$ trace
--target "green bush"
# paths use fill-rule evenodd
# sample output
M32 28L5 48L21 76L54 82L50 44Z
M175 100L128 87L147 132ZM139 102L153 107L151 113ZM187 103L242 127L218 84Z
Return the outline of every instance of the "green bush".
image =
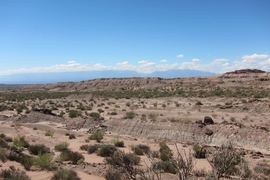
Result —
M66 150L68 151L64 151L60 154L59 159L61 161L71 161L73 165L74 164L78 164L77 163L84 160L84 156L81 154L77 152L74 152L70 150Z
M103 144L105 145L101 145L99 152L99 155L103 157L108 157L112 156L117 149L116 148L116 147L110 144Z
M44 154L38 154L38 157L36 158L34 158L34 165L40 167L41 169L45 169L49 170L50 168L51 162L53 158L53 155L50 153L46 153Z
M77 110L70 110L68 114L68 115L70 118L74 118L82 115L82 112Z
M56 145L55 145L54 149L57 151L64 152L62 151L67 151L68 149L69 143L66 142L62 142L60 143Z
M100 114L96 112L93 112L89 113L89 116L93 118L98 119L100 118Z
M160 161L153 164L154 169L155 169L162 172L162 171L164 172L173 173L171 174L176 174L176 168L174 164L170 161Z
M99 132L96 132L89 136L89 139L92 140L97 140L95 141L100 142L103 138L104 134L102 132L98 131Z
M41 154L49 153L50 152L50 148L45 146L44 144L38 144L34 145L30 145L28 148L28 149L30 153L30 154L37 155L40 153Z
M48 136L53 137L54 133L54 131L52 131L48 130L47 132L46 130L45 136Z
M94 145L89 145L87 149L87 152L90 154L95 153L100 147L101 146L96 144Z
M21 136L19 135L13 138L13 145L20 148L24 148L22 147L27 148L29 145L30 144L26 141L24 136Z
M78 180L80 179L77 174L77 172L72 170L64 169L61 168L61 169L56 170L51 178L51 180Z
M80 150L87 151L87 150L90 145L84 144L80 146Z
M126 153L123 151L118 151L120 150L116 151L112 156L106 158L106 162L111 165L116 166L130 166L139 165L140 161L140 157L136 155L133 153Z
M18 169L14 169L16 168L14 166L10 166L10 169L3 169L0 171L0 175L1 179L8 180L31 180L29 176L28 175L27 176L25 172Z
M118 140L114 142L114 145L117 147L124 147L124 143L125 142L121 141Z
M129 111L128 113L127 111L124 117L124 119L133 119L135 117L135 113L133 111Z
M140 145L137 145L134 147L132 149L136 155L141 155L148 154L150 151L150 147L146 145L142 144L138 144Z
M195 158L205 158L206 156L206 150L200 146L199 145L195 145L193 146L193 150L195 153L194 154Z
M159 148L160 156L161 160L164 161L168 161L172 159L173 155L170 149L167 145L165 141L163 141L159 143L160 149Z
M34 158L30 157L21 157L20 162L24 167L26 170L31 170L29 169L33 166L34 162Z

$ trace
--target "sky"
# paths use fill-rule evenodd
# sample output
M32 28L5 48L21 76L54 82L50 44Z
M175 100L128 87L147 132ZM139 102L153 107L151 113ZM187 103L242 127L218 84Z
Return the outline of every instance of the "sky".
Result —
M270 71L270 0L157 0L23 0L16 0L10 1L0 0L0 76L4 75L26 73L55 72L100 70L134 70L138 72L150 73L156 71L163 71L171 69L189 69L213 72L218 74L238 69L255 68Z

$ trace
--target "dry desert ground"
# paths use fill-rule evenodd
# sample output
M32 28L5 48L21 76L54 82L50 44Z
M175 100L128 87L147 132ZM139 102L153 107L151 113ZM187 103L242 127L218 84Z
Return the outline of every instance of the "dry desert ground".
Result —
M35 180L64 179L100 180L107 179L270 179L270 97L268 73L258 74L246 74L221 76L171 79L149 78L100 79L74 83L64 83L43 85L15 86L2 88L0 95L0 147L0 175L1 179L7 179L8 174L19 174L13 179L28 178Z

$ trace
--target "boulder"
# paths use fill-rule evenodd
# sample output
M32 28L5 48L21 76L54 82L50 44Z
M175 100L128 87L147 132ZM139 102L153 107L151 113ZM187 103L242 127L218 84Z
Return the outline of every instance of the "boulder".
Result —
M207 128L206 130L205 128L205 134L209 136L211 136L213 133L213 131Z
M204 122L206 125L213 124L214 124L214 122L211 117L207 116L204 117Z

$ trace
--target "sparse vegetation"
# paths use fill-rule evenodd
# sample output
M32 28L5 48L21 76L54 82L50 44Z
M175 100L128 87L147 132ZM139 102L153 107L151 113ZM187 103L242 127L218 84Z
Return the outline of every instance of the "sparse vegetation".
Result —
M73 163L71 164L76 164L83 161L84 160L84 156L81 154L80 153L69 150L68 150L61 152L61 153L58 159L60 161L70 161Z
M50 136L52 138L54 134L54 131L48 130L47 132L46 130L45 136Z
M70 110L68 114L69 117L71 118L75 118L82 115L82 112L77 110Z
M80 179L77 174L77 172L72 170L67 169L63 169L61 168L57 170L56 170L51 178L51 180L78 180Z
M24 136L19 135L13 138L13 145L20 148L27 148L29 145L30 144L26 141Z
M135 117L135 113L133 111L129 111L128 113L127 111L124 117L124 119L133 119Z
M99 131L97 132L96 132L89 136L89 139L92 140L97 140L95 141L99 142L103 139L104 133Z
M31 154L35 155L48 153L50 152L50 148L45 146L44 144L38 144L34 145L30 145L28 148L28 149L30 153Z
M10 168L8 169L2 169L0 172L0 177L4 180L31 180L29 176L28 175L27 176L25 172L15 168L14 166L10 166Z
M57 151L64 152L62 151L67 151L68 149L69 143L66 142L62 142L60 143L56 145L55 145L54 149Z

